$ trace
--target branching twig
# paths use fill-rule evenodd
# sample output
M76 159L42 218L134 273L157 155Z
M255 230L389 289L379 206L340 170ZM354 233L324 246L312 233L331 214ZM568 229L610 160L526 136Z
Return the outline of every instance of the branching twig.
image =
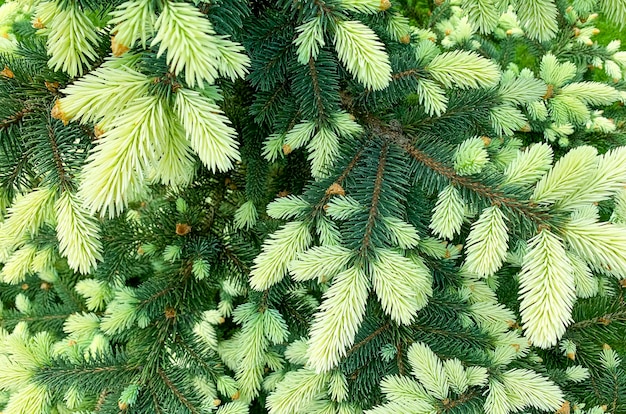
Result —
M535 206L531 202L521 200L508 196L501 191L490 187L479 181L474 180L468 177L458 175L453 168L446 165L438 161L414 146L409 138L402 133L390 128L384 126L379 122L372 122L371 127L374 134L397 145L407 152L414 160L420 163L436 173L444 177L455 185L466 188L487 199L494 205L503 205L509 208L513 211L526 217L537 224L544 227L549 226L550 215Z
M69 181L58 146L54 131L51 125L48 124L47 128L50 145L52 151L53 157L61 183L61 186L64 188L67 182Z

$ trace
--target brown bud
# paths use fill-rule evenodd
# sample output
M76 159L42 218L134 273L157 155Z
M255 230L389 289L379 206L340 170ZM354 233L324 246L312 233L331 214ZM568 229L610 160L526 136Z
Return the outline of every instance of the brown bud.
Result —
M581 34L581 30L578 28L574 28L574 36L577 37Z
M52 82L44 81L44 84L49 91L54 93L58 92L59 86L59 82Z
M599 34L601 31L599 29L595 28L592 30L592 34L595 35Z
M182 236L186 235L191 232L192 228L192 227L187 224L183 223L177 223L176 226L176 234L180 236Z
M611 346L605 343L602 348L604 349L602 350L610 350L613 348L609 347Z
M482 136L481 139L482 139L485 146L489 146L491 144L492 140L492 139L487 136Z
M575 352L568 352L566 355L567 358L573 361L574 361L576 356Z
M240 397L240 392L241 391L237 390L236 393L231 396L231 399L234 400L238 400Z
M449 36L452 32L452 30L450 29L446 29L444 33L445 33L446 36Z
M1 75L7 78L14 78L14 74L9 67L5 65L4 69L1 72L0 70L0 75Z
M223 324L225 322L225 318L221 317L218 319L218 323L220 324Z
M128 408L128 404L125 402L120 402L122 401L118 402L118 405L119 409L123 411L127 409Z
M544 101L545 99L549 99L553 96L554 90L554 85L550 84L548 84L546 93L543 97Z
M137 250L137 254L139 255L143 255L145 252L142 246L139 246Z
M619 282L621 287L624 288L626 288L626 279L621 279Z
M171 307L167 307L164 312L166 319L172 319L176 318L177 314L177 313L175 309Z
M511 36L513 34L513 30L512 29L508 29L506 32L506 35Z
M326 195L334 195L345 196L345 191L340 184L336 183L333 183L326 191Z
M515 321L509 321L511 320L507 321L508 326L512 329L518 329L520 328L519 324Z
M214 399L213 401L213 405L215 406L219 406L221 404L221 400L219 399Z
M528 124L526 124L520 128L520 131L523 132L531 132L531 130L532 130L530 125Z
M66 115L61 108L60 101L61 100L57 100L52 110L51 111L51 117L62 121L64 125L66 125L70 122Z
M77 342L75 340L71 339L68 342L68 346L73 346L77 345Z
M520 350L520 345L515 343L511 344L511 345L515 350L517 352L521 351Z
M21 285L21 289L23 290L27 290L29 287L29 285L25 283Z
M598 319L598 322L603 325L608 326L611 322L612 321L608 318L602 317Z
M399 39L401 43L405 44L409 44L411 40L411 38L409 34L406 34Z
M565 400L561 407L556 413L557 414L570 414L570 402Z
M32 27L36 29L41 29L45 28L45 26L39 17L38 17L32 21Z
M292 151L292 147L290 145L286 144L285 143L282 147L282 152L283 150L284 155L289 155Z
M42 282L40 286L40 289L48 291L46 290L49 290L51 288L51 284L47 282Z
M392 5L390 1L388 0L381 0L380 3L379 8L381 11L385 11L389 9Z
M289 196L290 192L286 190L283 190L281 191L277 194L277 196L282 198L283 197Z
M111 46L112 52L115 57L119 57L121 56L129 50L129 47L125 45L118 42L116 36L111 37Z
M101 137L105 132L99 125L95 125L94 128L94 135L96 138L97 139Z

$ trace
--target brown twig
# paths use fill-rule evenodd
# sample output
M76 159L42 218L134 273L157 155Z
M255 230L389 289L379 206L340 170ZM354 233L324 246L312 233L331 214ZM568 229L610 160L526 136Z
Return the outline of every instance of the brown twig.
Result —
M497 189L489 187L483 183L475 180L469 177L458 175L454 169L436 160L423 151L420 150L413 145L410 139L400 131L386 127L377 121L372 121L370 126L375 135L394 143L400 147L416 161L449 180L454 185L466 188L487 199L494 205L498 206L503 205L509 208L515 212L524 216L539 225L549 226L550 215L534 206L531 202L521 200L508 196L501 191Z
M164 371L159 367L158 369L158 373L161 378L165 384L172 392L185 407L187 407L192 414L199 414L199 412L193 405L171 381Z
M378 167L375 179L374 188L372 196L372 200L362 244L360 250L361 255L366 255L368 250L371 239L371 235L378 215L378 208L386 163L386 159L388 151L388 144L384 143L381 149L379 158Z

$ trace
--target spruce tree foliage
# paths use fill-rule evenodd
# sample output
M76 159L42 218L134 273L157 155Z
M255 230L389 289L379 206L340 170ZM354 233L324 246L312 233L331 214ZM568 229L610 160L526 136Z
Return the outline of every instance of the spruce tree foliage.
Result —
M618 41L598 45L596 23L602 17L618 27L626 23L625 0L458 0L393 3L387 0L178 1L174 0L13 0L0 6L0 204L4 219L0 227L0 405L3 414L138 413L298 414L483 413L626 414L626 131L626 54ZM429 8L428 15L412 13L416 6Z

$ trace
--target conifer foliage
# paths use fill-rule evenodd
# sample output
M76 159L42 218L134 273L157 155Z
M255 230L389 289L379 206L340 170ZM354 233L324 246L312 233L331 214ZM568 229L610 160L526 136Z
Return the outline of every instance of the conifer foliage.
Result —
M236 414L547 413L626 414L626 182L626 54L617 40L605 45L594 41L599 18L621 27L626 23L625 0L450 0L430 2L374 0L12 0L0 5L0 300L0 409L4 414L199 413ZM418 23L410 19L418 2L429 8Z

